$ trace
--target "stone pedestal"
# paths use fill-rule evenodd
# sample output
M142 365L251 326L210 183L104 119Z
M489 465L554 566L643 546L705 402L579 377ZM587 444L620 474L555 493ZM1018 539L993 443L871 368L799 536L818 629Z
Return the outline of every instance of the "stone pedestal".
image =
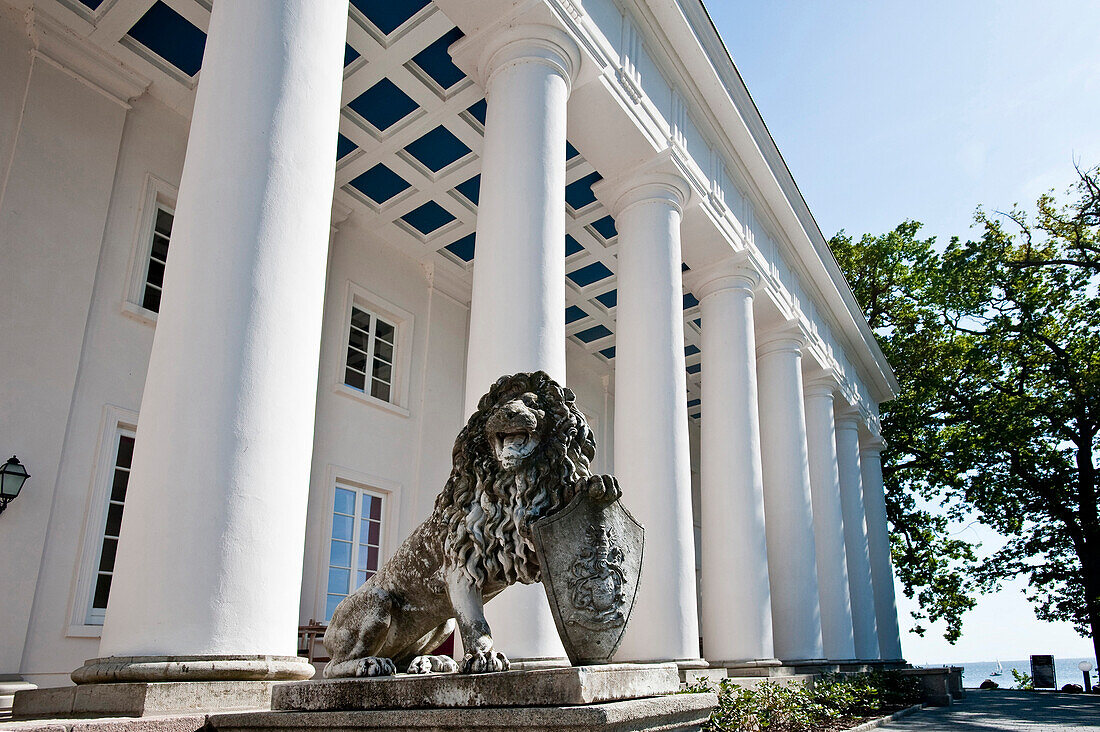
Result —
M287 683L274 687L271 712L213 715L208 722L219 732L306 729L462 730L482 727L513 730L700 730L718 699L712 694L677 694L680 678L675 664L613 664L476 675L445 674Z
M14 719L62 719L108 717L145 717L169 715L183 715L209 711L264 710L270 708L272 681L233 681L104 683L16 692L12 711Z

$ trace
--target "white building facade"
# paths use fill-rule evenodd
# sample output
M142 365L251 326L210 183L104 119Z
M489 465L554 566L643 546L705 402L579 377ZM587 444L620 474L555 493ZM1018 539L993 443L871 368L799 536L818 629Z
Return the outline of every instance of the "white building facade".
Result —
M901 660L879 452L878 404L897 392L894 376L699 0L0 0L0 450L17 454L33 477L0 517L0 678L58 687L87 659L112 656L213 656L230 671L267 663L272 674L295 677L297 626L326 621L336 604L375 570L429 511L450 470L450 445L479 397L500 374L541 368L572 388L598 439L595 469L618 476L627 506L647 528L644 576L620 661L674 660L686 667ZM486 608L500 650L531 663L564 657L541 586L516 586Z

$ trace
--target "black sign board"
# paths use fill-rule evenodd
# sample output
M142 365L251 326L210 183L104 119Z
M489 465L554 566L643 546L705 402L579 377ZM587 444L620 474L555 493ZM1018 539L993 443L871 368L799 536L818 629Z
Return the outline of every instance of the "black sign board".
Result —
M1039 689L1057 689L1054 661L1053 655L1031 655L1030 659L1031 663L1031 672L1034 688Z

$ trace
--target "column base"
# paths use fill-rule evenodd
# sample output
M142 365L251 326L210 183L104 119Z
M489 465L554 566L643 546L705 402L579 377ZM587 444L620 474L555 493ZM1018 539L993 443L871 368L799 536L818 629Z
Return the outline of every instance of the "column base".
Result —
M510 670L515 671L570 667L570 661L565 657L544 657L540 658L530 658L510 659ZM462 659L459 659L460 665Z
M87 660L84 665L72 672L71 678L77 684L136 682L243 681L290 681L311 679L315 672L313 665L303 657L291 656L254 655L183 655L177 656L112 656Z
M145 682L84 684L77 686L20 691L15 694L12 716L16 720L39 719L70 719L100 717L142 717L235 711L270 710L274 681L189 681L185 682Z
M791 669L793 674L810 674L835 673L840 670L838 663L824 659L797 659L793 660L781 660L783 666Z

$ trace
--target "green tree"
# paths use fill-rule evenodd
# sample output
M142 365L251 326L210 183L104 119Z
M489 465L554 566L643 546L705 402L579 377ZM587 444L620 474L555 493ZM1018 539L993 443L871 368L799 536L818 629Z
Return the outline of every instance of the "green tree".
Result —
M1097 169L1080 173L1069 204L1060 206L1051 195L1040 196L1034 221L1018 207L1004 214L976 213L982 234L975 242L953 239L938 253L932 239L917 239L920 224L906 221L891 233L854 240L840 233L830 243L903 386L899 398L883 405L883 432L889 444L883 455L896 568L907 594L919 600L918 622L945 619L949 641L958 638L963 613L974 605L974 594L995 588L1003 580L1026 576L1036 615L1045 620L1068 620L1100 650L1100 523L1097 512L1098 475L1093 456L1100 430L1100 188ZM978 520L1009 539L994 555L979 561L971 545L948 534L948 520Z

